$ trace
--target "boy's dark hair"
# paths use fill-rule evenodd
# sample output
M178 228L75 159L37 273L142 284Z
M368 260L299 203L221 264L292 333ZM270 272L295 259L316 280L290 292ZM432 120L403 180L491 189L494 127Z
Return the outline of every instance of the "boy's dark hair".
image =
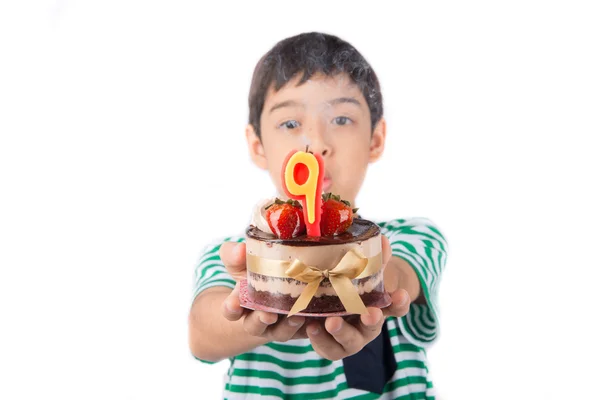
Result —
M316 32L305 33L282 40L261 58L254 71L249 96L249 122L253 127L258 137L261 138L260 119L268 89L273 84L276 91L280 89L295 76L299 73L304 73L298 84L304 84L314 73L321 73L327 76L332 76L346 72L362 92L370 111L372 130L383 115L382 96L378 79L374 71L362 55L350 44L335 36Z

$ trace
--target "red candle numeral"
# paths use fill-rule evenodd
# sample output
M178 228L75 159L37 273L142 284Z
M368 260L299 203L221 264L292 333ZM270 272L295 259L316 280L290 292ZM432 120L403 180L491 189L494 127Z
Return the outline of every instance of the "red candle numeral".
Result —
M299 151L292 151L286 158L283 165L282 174L282 178L283 188L289 198L301 201L303 205L303 210L308 236L320 236L321 203L322 205L321 195L323 183L324 171L324 164L321 155Z

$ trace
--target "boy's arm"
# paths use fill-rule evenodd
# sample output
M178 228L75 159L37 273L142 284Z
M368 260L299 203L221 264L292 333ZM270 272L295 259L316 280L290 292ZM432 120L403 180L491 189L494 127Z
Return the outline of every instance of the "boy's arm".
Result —
M303 317L280 318L275 314L259 311L252 311L241 309L238 296L239 280L246 277L246 253L245 244L227 242L222 245L220 251L220 257L229 274L238 282L234 290L222 286L209 288L200 293L194 301L189 316L189 345L193 355L202 360L214 362L247 352L260 345L273 341L285 341L295 338L306 337L304 330L300 331L305 321Z
M267 343L269 339L249 335L244 329L242 320L231 322L224 317L222 311L223 303L231 293L231 289L224 287L214 287L206 290L198 295L194 301L189 316L189 344L193 355L199 359L214 362L246 352L260 345Z
M410 342L421 347L428 347L439 335L439 313L438 294L442 274L445 269L448 248L448 244L445 237L438 227L431 221L425 218L411 218L394 220L379 224L383 233L389 238L393 257L391 263L396 266L386 271L386 288L397 285L407 290L412 301L409 312L399 320L401 332Z

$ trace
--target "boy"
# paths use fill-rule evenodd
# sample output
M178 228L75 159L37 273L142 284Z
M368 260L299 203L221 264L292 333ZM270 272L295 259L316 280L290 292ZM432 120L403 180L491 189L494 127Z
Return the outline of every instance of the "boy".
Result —
M238 282L246 276L245 247L241 236L208 248L197 267L195 295L189 318L190 348L195 357L204 362L215 362L227 358L232 361L225 389L226 399L264 397L273 398L338 399L434 399L432 385L428 377L424 346L428 345L438 336L437 291L440 275L446 260L446 241L438 229L424 218L381 222L385 286L392 298L392 304L385 309L369 308L368 314L346 318L308 319L296 316L288 318L269 313L242 309L238 299ZM281 197L280 167L291 149L303 150L307 141L312 151L323 156L326 171L323 190L337 194L354 204L369 164L380 157L385 146L386 126L383 117L382 97L377 77L368 63L354 47L336 37L318 33L308 33L282 40L260 60L254 72L249 97L250 114L246 137L251 158L257 166L268 171Z

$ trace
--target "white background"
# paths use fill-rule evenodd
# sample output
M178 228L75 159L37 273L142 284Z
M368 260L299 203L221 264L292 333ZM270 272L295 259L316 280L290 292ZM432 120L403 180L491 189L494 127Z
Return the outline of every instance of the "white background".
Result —
M371 220L425 215L440 225L452 246L441 290L442 335L430 353L432 379L444 399L526 399L600 398L596 374L600 369L597 321L599 244L600 29L600 11L591 1L415 2L217 2L209 7L198 1L2 1L0 8L0 369L0 399L219 399L227 363L207 367L192 359L187 349L187 319L194 265L204 244L214 237L242 232L254 201L273 192L267 176L249 163L244 140L249 82L256 60L281 38L314 29L338 35L354 44L374 66L382 83L390 136L384 159L371 168L358 203Z

